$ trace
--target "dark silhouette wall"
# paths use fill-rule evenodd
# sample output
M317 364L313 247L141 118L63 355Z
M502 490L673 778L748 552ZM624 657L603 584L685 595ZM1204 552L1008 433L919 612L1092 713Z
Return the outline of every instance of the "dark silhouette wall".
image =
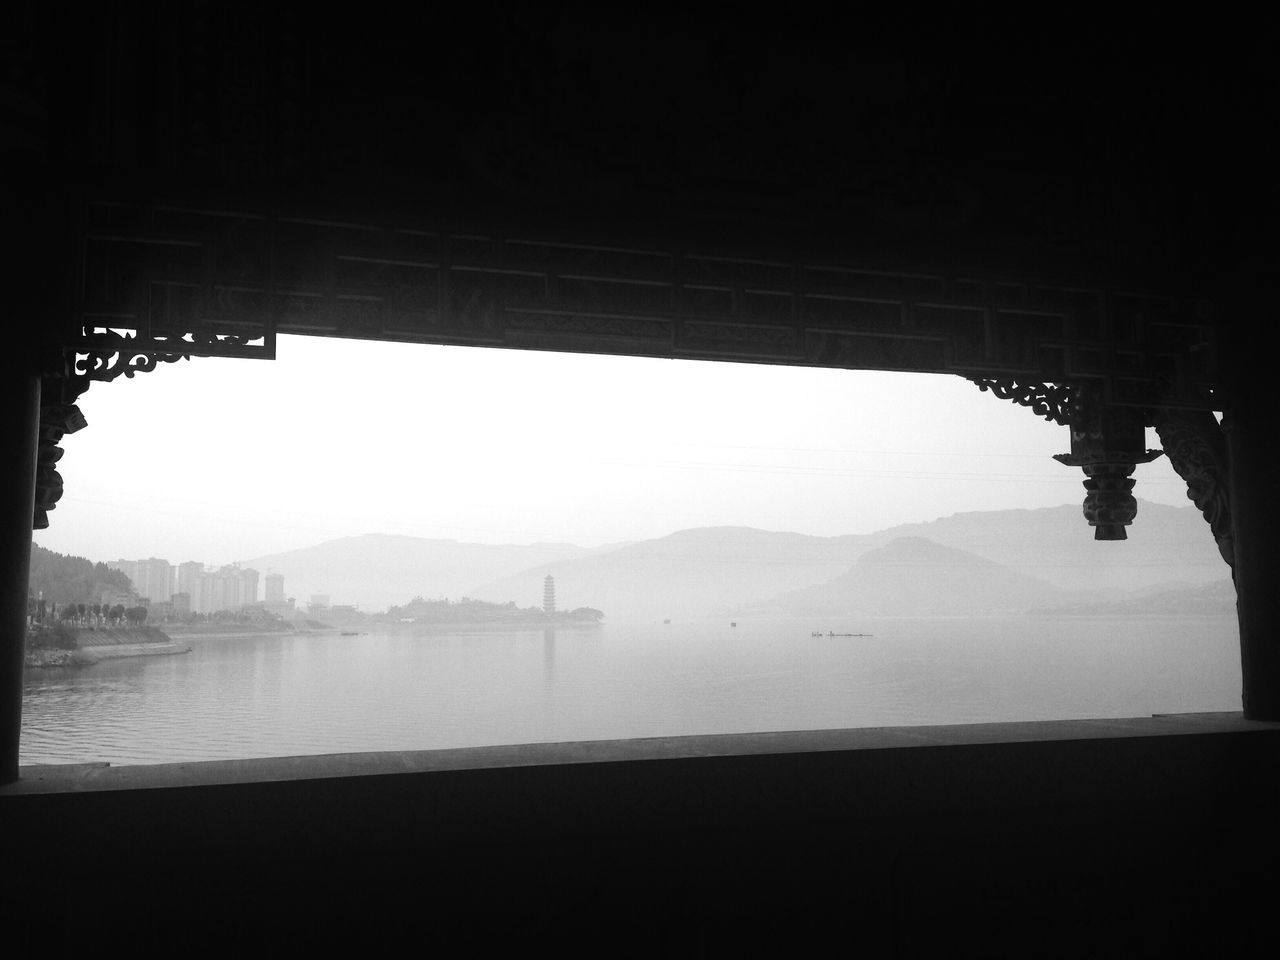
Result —
M866 22L804 21L795 13L671 20L636 9L608 22L534 11L463 21L422 11L151 4L77 12L29 5L6 41L6 219L22 243L10 317L54 348L68 343L72 201L96 190L157 194L215 207L228 195L370 218L409 211L466 224L494 216L570 233L604 226L638 238L723 240L789 255L815 250L900 263L961 261L1033 275L1046 271L1165 287L1222 301L1223 350L1252 361L1237 381L1255 381L1270 366L1246 332L1270 282L1256 230L1271 200L1269 62L1262 31L1115 21L935 21L922 17L887 31ZM1276 861L1274 732L1254 728L1223 733L512 767L352 777L310 767L311 779L186 785L181 772L152 787L28 792L19 784L0 795L4 931L19 954L122 942L145 949L450 947L687 954L848 948L879 956L934 956L966 949L994 956L1235 955L1267 944ZM1249 477L1261 477L1262 441L1248 453ZM1264 506L1270 495L1256 484L1245 495Z

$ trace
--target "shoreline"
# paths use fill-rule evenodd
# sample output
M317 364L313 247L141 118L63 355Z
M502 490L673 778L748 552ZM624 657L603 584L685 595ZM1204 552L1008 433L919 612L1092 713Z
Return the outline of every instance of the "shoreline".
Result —
M604 626L603 622L597 621L527 622L494 620L496 621L454 622L436 622L430 621L394 622L384 621L363 625L364 629L356 631L362 633L375 631L390 632L428 631L477 632L491 631L495 632L510 631L538 631L562 629L600 628Z
M49 669L90 666L107 659L183 654L191 651L191 647L175 642L148 642L138 643L104 644L93 647L80 647L72 650L58 649L41 649L25 652L24 657L24 668Z
M75 649L41 647L24 651L24 668L44 670L91 666L105 660L149 656L176 655L192 652L191 642L201 640L234 640L305 636L367 635L372 632L425 633L447 632L470 633L598 629L604 625L598 621L526 622L499 621L461 622L379 622L355 626L334 626L281 630L173 627L166 630L152 624L146 629L159 635L156 639L136 640L139 630L120 630L128 638L120 642L99 642L109 631L82 631L86 635ZM93 641L83 642L95 634Z
M166 632L173 640L220 639L238 639L316 635L335 633L339 631L340 627L325 627L321 628L306 628L294 630L256 630L250 629L228 630L200 630L174 629Z
M293 630L229 630L224 628L206 629L175 629L170 632L154 624L136 627L74 628L75 648L41 646L24 651L24 669L49 670L91 666L105 660L152 656L177 655L192 652L189 641L200 638L244 639L288 635L337 632L337 628Z
M131 657L168 655L188 653L192 650L190 646L175 642L154 642L150 643L119 644L105 645L93 648L82 648L74 652L84 656L83 665L90 665L104 660Z

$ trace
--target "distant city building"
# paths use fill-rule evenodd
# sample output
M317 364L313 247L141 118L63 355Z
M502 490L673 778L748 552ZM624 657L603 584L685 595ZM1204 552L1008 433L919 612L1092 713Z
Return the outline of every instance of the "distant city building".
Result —
M545 613L554 613L556 609L555 587L554 578L548 574L544 581L544 588L543 609Z
M173 567L167 560L152 557L144 560L129 561L123 559L106 563L109 568L124 573L132 583L134 592L141 598L156 602L163 602L169 600L173 592Z
M284 585L284 578L282 574L268 573L265 578L265 599L268 603L276 604L285 602Z
M205 612L200 602L201 590L200 584L204 574L204 564L197 561L188 561L178 565L176 579L176 591L188 594L191 612Z
M309 603L309 607L320 608L327 608L330 604L330 594L312 594Z
M241 605L245 606L257 603L259 576L259 572L252 568L245 568L240 571L241 585Z
M129 578L138 597L153 604L170 602L179 594L185 595L185 600L174 604L174 615L192 613L213 613L221 611L236 611L257 602L260 573L252 568L242 568L237 564L225 565L215 570L206 569L203 563L189 560L174 567L169 561L155 557L136 561L120 560L109 562L106 566L123 573ZM283 585L281 577L279 587L283 602Z
M202 570L195 582L192 598L193 612L208 613L214 609L213 605L216 579L212 574L207 573Z
M165 602L171 598L173 590L173 567L166 559L152 558L137 561L138 575L134 582L135 588L139 595L153 602Z
M184 592L175 592L171 599L173 614L176 618L184 619L193 612L191 605L191 594Z
M243 582L239 565L223 565L211 578L212 582L209 600L210 605L208 612L229 611L239 610L243 602L242 596Z

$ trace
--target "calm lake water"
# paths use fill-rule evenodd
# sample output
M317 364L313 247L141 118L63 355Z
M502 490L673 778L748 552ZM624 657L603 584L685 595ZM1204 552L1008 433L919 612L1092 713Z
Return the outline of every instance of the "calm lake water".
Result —
M1117 619L864 620L856 624L818 620L754 620L603 626L585 629L454 632L396 630L355 636L321 635L192 640L188 654L106 661L84 669L27 671L20 761L25 764L103 761L123 764L717 733L1046 719L1143 716L1154 713L1239 710L1240 670L1235 617ZM812 631L871 631L871 637L811 637Z

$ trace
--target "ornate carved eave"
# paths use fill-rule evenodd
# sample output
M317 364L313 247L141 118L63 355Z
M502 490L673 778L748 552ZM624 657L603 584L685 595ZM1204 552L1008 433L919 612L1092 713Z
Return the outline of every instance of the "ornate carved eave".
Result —
M1121 540L1127 538L1126 528L1136 518L1137 502L1132 493L1135 482L1132 476L1137 464L1153 461L1162 451L1144 449L1147 414L1142 408L1105 403L1097 383L1054 384L1007 379L973 378L979 389L1026 407L1047 420L1070 428L1071 452L1053 457L1060 463L1081 468L1085 474L1083 513L1099 540Z
M136 220L142 208L126 205L88 205L83 208L77 238L79 252L75 298L78 335L49 347L43 368L33 528L44 529L63 491L63 480L56 467L62 456L61 439L87 425L75 401L94 383L132 377L193 356L275 358L274 312L266 301L274 289L264 259L266 252L238 219L211 214L198 234L174 221Z
M85 380L84 389L90 381L109 382L122 375L128 378L153 370L161 363L171 363L190 358L190 354L180 353L165 353L129 348L127 341L133 338L117 334L119 340L114 347L90 345L104 342L97 337L81 348L74 348L66 351L72 355L70 380Z
M1136 407L1106 403L1098 383L1041 383L1016 379L970 378L983 391L1026 407L1040 417L1071 429L1071 452L1054 457L1063 464L1082 468L1086 475L1084 512L1098 539L1126 539L1125 529L1136 516L1136 500L1130 495L1135 481L1130 477L1138 464L1152 461L1163 452L1187 486L1187 494L1207 520L1224 561L1234 567L1234 559L1225 435L1212 410L1162 406ZM1143 450L1145 426L1154 426L1163 450Z
M1027 382L1016 379L969 378L984 392L989 391L997 398L1008 400L1031 409L1033 413L1059 425L1070 425L1073 411L1073 388L1067 384L1060 384Z

